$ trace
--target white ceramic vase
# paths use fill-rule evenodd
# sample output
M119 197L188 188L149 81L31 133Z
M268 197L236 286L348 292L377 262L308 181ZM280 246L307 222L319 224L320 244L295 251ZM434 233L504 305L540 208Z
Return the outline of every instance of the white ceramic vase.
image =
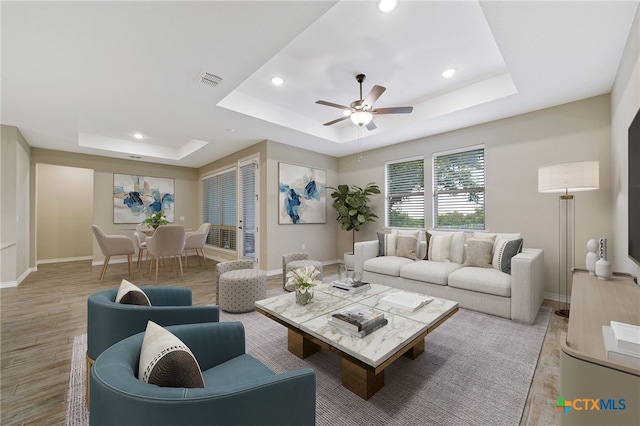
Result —
M595 272L596 276L600 279L607 280L612 277L612 267L611 262L607 260L607 238L599 238L599 260L595 264Z

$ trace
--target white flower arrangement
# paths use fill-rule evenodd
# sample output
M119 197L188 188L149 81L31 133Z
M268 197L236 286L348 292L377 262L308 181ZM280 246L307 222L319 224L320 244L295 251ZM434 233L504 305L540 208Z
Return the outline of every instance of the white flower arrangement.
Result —
M296 287L300 289L308 289L316 285L323 284L317 277L321 274L315 267L311 266L306 266L306 267L297 269L290 271L286 274L287 284L292 284Z

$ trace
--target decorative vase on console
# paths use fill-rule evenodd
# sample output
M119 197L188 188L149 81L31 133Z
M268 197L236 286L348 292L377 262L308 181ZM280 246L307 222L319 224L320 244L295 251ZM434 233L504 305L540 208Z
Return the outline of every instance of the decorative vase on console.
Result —
M612 269L611 262L607 260L607 238L599 238L599 260L595 264L595 273L599 279L607 280L612 277Z
M588 271L589 275L595 275L595 265L599 258L598 252L599 244L598 240L594 239L590 239L587 243L587 249L588 251L586 257L586 268Z

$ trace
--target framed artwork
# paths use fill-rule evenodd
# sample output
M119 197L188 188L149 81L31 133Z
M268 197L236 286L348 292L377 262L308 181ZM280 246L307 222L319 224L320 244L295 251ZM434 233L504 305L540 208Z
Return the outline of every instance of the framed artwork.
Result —
M279 224L311 224L326 223L326 170L279 162Z
M163 211L168 222L174 223L174 179L152 177L114 173L113 178L114 182L113 193L114 223L124 223L129 224L140 223L155 211Z

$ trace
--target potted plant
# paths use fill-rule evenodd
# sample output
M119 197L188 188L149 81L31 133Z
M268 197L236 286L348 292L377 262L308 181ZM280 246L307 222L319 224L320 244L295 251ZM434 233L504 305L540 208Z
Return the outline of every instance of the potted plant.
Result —
M146 225L155 229L159 226L164 225L166 225L168 222L162 211L155 211L149 215L142 223L146 224Z
M375 222L378 217L372 210L369 204L371 195L380 194L380 188L374 183L368 183L364 188L354 185L340 185L336 188L332 187L326 187L335 191L330 194L334 201L332 205L338 213L337 220L343 230L352 231L352 253L345 253L345 263L349 269L352 269L353 261L349 256L353 256L355 244L355 232L360 230L362 226L369 222Z

